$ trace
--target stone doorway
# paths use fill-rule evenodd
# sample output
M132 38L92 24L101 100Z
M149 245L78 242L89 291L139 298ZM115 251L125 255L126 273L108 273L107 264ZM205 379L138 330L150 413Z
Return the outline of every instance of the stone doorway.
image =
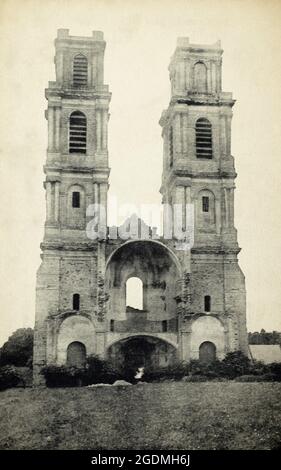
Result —
M84 367L86 363L86 349L84 344L80 342L76 341L71 343L70 343L67 349L67 364L68 366L79 367Z
M216 347L214 343L206 341L201 344L199 350L199 360L204 363L208 363L207 364L212 362L215 361L216 357Z

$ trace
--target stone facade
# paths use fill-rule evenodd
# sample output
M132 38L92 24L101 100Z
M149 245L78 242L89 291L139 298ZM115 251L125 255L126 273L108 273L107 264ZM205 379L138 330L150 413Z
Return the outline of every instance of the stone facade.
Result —
M171 98L168 109L163 112L160 121L164 143L163 170L161 191L164 204L182 204L182 223L188 224L186 205L191 204L194 209L194 243L191 250L180 248L175 238L160 237L155 240L149 227L147 239L122 240L109 238L107 228L97 241L87 238L86 229L88 221L86 211L90 204L98 203L106 208L109 175L107 141L110 93L103 80L103 63L105 44L102 32L94 32L90 38L70 36L68 30L59 30L55 43L56 82L50 82L46 91L48 130L47 162L45 166L46 218L44 239L42 245L42 262L37 274L35 335L34 346L34 384L39 385L44 382L40 370L45 364L64 364L69 360L68 351L71 344L71 354L97 354L125 365L129 357L135 357L135 365L145 365L150 362L164 365L176 359L188 361L192 358L224 357L228 351L241 350L248 355L246 324L245 281L237 259L239 250L234 222L234 182L236 175L231 149L231 121L234 102L231 93L221 92L221 64L222 50L219 42L213 45L192 45L187 38L180 38L170 64ZM126 302L126 281L132 277L140 278L143 288L143 305L141 310L129 308ZM87 127L81 125L81 115Z

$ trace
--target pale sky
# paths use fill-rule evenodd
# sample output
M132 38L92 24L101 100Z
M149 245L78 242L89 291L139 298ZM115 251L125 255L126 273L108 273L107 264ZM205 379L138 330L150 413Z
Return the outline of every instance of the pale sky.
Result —
M280 205L281 143L280 133L281 75L281 1L265 0L134 0L105 1L95 0L5 0L0 0L1 56L0 88L2 104L0 138L1 162L1 289L0 346L16 328L34 326L36 272L40 263L40 246L45 218L45 196L43 188L43 166L46 157L47 137L47 122L43 116L47 105L43 94L49 80L55 80L54 57L54 41L58 28L68 28L71 35L90 36L93 30L103 30L107 44L105 59L105 83L109 84L112 95L109 126L110 194L117 196L119 202L131 202L138 206L143 203L161 203L159 192L162 168L162 148L161 129L158 123L162 110L168 106L170 95L169 77L167 67L179 36L190 37L190 42L208 44L221 38L223 50L223 90L232 92L236 101L232 129L232 153L235 158L237 172L235 200L235 220L241 252L238 259L246 277L248 330L281 330L281 222Z

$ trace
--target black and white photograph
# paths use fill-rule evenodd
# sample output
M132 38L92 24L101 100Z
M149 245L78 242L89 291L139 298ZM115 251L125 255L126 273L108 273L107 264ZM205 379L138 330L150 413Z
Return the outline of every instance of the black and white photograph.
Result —
M0 142L1 158L1 212L0 413L0 449L8 458L12 451L43 451L51 460L53 451L87 451L86 464L126 468L130 464L181 465L196 468L196 451L214 451L212 460L225 451L230 464L232 451L280 451L281 447L281 176L281 53L281 0L267 0L0 0L1 110Z

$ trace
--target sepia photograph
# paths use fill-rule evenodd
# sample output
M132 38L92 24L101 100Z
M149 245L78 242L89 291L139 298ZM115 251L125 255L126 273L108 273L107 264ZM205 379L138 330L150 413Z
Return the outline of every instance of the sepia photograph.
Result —
M208 461L231 463L234 450L241 465L244 451L281 451L281 214L280 210L281 158L280 108L281 100L281 0L0 0L1 60L1 210L0 417L0 454L13 456L13 451L42 451L51 465L56 451L79 451L68 456L72 462L99 465L126 469L130 464L199 466L200 451L213 451ZM34 452L18 456L21 462L32 463Z

